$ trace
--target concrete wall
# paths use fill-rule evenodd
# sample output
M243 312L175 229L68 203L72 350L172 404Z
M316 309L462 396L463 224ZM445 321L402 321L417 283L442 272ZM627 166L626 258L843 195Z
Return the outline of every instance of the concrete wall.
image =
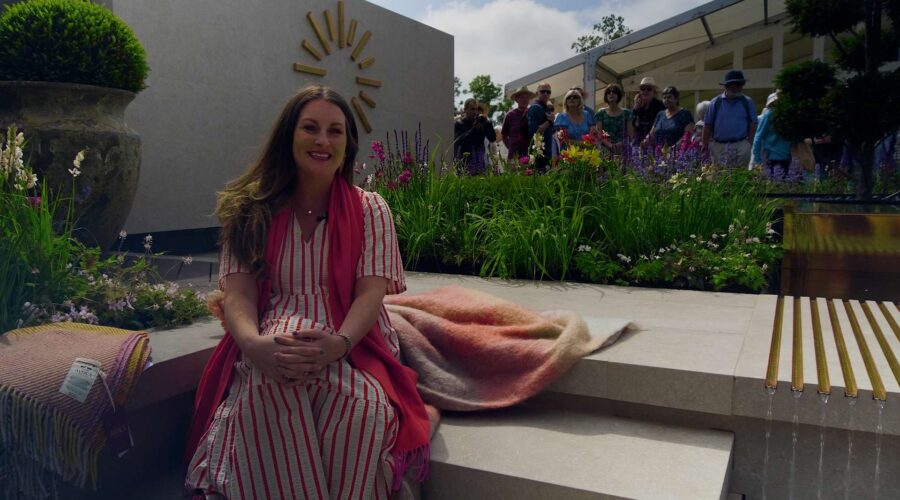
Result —
M262 4L231 0L156 1L114 0L114 12L132 27L147 51L150 72L146 88L129 107L126 120L143 138L143 162L138 193L125 229L133 234L217 226L212 215L216 192L237 175L257 156L259 146L284 103L301 85L320 82L334 87L348 99L362 89L354 80L357 75L383 80L382 88L363 88L377 103L376 109L365 109L374 129L369 135L360 127L361 161L368 161L369 143L395 129L413 131L421 121L423 133L432 138L452 138L453 37L362 0L345 1L345 23L357 19L356 42L367 29L373 33L363 55L376 57L376 63L361 71L350 59L351 48L338 51L336 42L331 44L332 54L317 62L299 46L304 39L320 47L305 15L312 9L324 31L323 9L336 14L338 1L276 0ZM329 71L325 78L295 72L291 66L296 62L319 66Z

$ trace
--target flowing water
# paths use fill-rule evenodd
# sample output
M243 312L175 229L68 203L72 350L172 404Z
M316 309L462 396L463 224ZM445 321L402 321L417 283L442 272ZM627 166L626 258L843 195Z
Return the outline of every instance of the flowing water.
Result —
M882 400L876 400L878 407L878 412L877 423L875 431L875 462L874 485L874 499L878 500L879 494L880 470L880 463L881 445L883 430L883 422L882 422L886 401Z
M765 423L765 447L762 482L762 500L766 500L767 496L768 466L769 458L769 446L773 416L773 404L774 396L776 392L776 388L767 387L768 401L768 406Z
M847 460L844 478L844 500L850 500L850 485L851 463L854 432L853 428L855 423L855 418L857 398L851 396L848 400L849 408L848 433L848 443Z
M819 433L820 440L819 447L819 452L817 474L817 499L822 500L822 488L824 480L823 469L823 464L825 441L825 429L826 409L829 399L829 395L820 393L819 396L821 403Z
M789 487L789 498L793 500L794 496L795 477L796 467L796 451L799 434L799 403L802 396L802 391L792 391L792 395L794 399L792 421L792 450L790 464L790 471L788 487Z

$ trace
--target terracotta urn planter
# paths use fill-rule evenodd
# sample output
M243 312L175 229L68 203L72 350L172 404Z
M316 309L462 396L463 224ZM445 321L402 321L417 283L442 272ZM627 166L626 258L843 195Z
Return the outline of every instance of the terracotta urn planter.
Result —
M86 150L79 174L74 179L75 215L75 234L83 243L106 250L111 247L129 215L138 184L141 159L141 138L124 123L124 111L137 94L124 90L88 85L46 82L0 81L0 127L15 126L26 135L25 158L52 191L68 198L73 192L73 161L79 151Z

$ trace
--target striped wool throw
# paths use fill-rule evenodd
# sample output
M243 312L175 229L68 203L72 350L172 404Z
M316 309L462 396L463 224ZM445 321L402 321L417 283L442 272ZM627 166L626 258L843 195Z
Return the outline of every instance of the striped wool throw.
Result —
M74 323L57 323L14 330L0 336L0 495L4 498L42 498L55 497L57 480L71 481L81 487L96 487L98 455L107 442L100 417L111 408L110 397L98 376L83 403L61 393L60 388L75 359L79 357L99 361L106 376L106 381L117 408L124 407L149 357L150 349L147 333L130 331L107 327Z

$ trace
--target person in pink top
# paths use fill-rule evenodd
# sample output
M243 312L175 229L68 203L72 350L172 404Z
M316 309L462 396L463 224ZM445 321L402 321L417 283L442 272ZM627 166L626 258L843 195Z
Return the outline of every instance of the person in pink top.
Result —
M365 192L351 184L358 145L356 124L345 100L328 87L305 87L287 103L255 163L220 193L216 212L222 223L220 273L226 335L209 362L200 385L187 452L189 463L185 487L197 498L227 498L386 499L398 488L408 468L423 472L428 460L428 422L424 406L415 389L415 373L398 363L399 342L382 303L384 296L406 290L393 219L385 200L377 193Z
M518 160L520 157L528 154L528 149L531 138L528 134L527 111L530 100L536 95L527 89L527 87L522 87L509 96L516 102L517 107L511 110L506 114L501 131L501 136L503 144L508 148L508 160Z

